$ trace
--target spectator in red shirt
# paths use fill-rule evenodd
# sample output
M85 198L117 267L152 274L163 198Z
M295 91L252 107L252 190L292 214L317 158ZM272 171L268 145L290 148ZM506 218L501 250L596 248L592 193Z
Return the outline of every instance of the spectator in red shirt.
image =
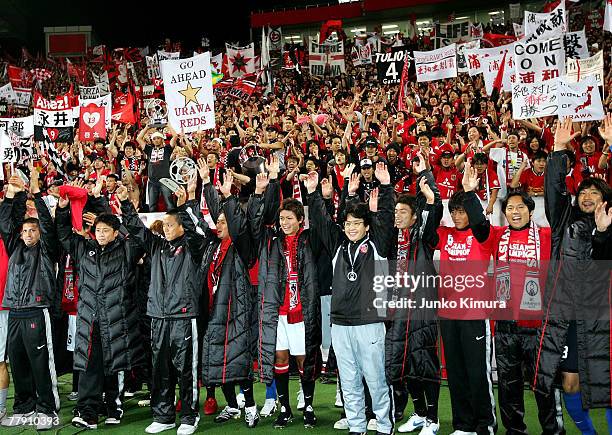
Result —
M543 196L544 192L544 172L546 167L547 157L547 153L543 151L538 151L533 158L533 163L532 167L527 168L527 160L523 161L520 168L514 176L510 186L512 188L517 188L519 187L531 196Z
M442 199L449 199L459 189L460 183L460 173L454 165L454 153L452 148L449 144L445 144L440 147L440 153L439 164L434 164L432 171Z
M472 164L476 170L479 178L479 186L476 192L481 201L486 202L486 214L489 215L493 213L493 209L500 187L500 183L496 171L489 166L489 161L488 156L484 153L476 153L472 159Z

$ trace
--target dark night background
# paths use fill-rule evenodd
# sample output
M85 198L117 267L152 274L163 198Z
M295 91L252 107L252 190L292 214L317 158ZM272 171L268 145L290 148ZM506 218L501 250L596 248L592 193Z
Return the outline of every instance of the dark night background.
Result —
M202 35L210 38L212 47L221 47L225 41L249 40L249 15L252 10L269 10L285 6L294 7L330 3L330 1L278 1L264 0L242 1L222 1L208 0L191 2L179 1L82 0L0 0L0 47L16 55L22 46L26 46L33 54L44 50L44 26L92 25L93 29L94 43L103 43L113 47L142 46L149 45L153 48L167 37L182 41L184 49L199 46ZM257 33L253 34L255 41L261 36Z

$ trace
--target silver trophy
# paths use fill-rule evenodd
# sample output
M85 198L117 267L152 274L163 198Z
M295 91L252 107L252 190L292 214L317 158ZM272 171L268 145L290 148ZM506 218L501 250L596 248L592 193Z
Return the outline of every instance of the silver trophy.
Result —
M168 122L167 118L168 112L167 106L165 101L156 98L151 100L146 104L145 110L150 121L149 125L152 127L161 128L166 126Z

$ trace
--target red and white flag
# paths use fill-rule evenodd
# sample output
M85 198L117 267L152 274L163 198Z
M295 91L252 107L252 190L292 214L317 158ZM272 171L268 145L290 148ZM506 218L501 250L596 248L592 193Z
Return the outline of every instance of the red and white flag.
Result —
M232 77L241 77L246 74L250 74L255 72L255 61L254 44L252 43L244 47L237 47L227 44L226 45L226 50L228 62L229 76Z
M607 0L606 2L604 16L604 24L603 28L605 31L612 32L612 0Z
M104 139L106 138L105 116L105 109L94 104L90 104L85 107L80 107L79 126L79 139L82 141L92 141L99 138Z

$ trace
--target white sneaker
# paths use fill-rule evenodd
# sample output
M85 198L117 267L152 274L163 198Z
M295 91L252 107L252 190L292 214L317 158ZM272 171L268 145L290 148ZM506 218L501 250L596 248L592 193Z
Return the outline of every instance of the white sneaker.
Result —
M297 410L302 410L305 408L305 404L303 391L301 388L298 392L297 399Z
M245 410L245 422L248 428L254 428L258 424L260 417L258 413L256 405L251 407L246 407Z
M370 419L368 422L367 426L367 430L372 431L377 431L377 424L376 419Z
M245 397L243 393L242 392L235 396L238 404L238 408L240 409L244 409L245 405Z
M166 424L157 422L153 422L148 426L146 427L145 432L148 433L153 434L160 433L164 431L172 429L176 427L176 423L170 423Z
M177 430L177 435L190 435L194 433L197 429L199 423L200 417L198 414L195 421L193 425L185 424L186 423L181 424Z
M470 432L458 430L456 430L449 435L477 435L476 432Z
M419 435L436 435L438 432L440 427L439 422L433 422L431 419L427 418L424 425L419 433Z
M272 415L276 412L277 408L277 403L275 399L269 398L271 399L266 399L264 405L261 409L260 414L261 417L268 417Z
M334 424L333 428L339 430L348 430L349 428L348 422L347 418L341 418L341 419L334 423Z
M35 412L34 411L24 414L14 414L10 416L5 416L2 420L1 425L5 427L15 427L25 425L30 425L32 422L32 420L35 416Z
M119 425L121 422L121 420L117 418L113 417L107 417L105 420L105 425Z
M336 395L335 402L334 406L338 408L343 408L343 404L341 392L339 388L337 388L336 391Z
M141 407L149 407L150 405L150 399L143 399L138 401L138 406Z
M426 421L426 417L422 417L413 412L409 418L406 423L405 423L398 427L398 432L402 433L406 433L416 431L414 430L420 429L424 426Z

